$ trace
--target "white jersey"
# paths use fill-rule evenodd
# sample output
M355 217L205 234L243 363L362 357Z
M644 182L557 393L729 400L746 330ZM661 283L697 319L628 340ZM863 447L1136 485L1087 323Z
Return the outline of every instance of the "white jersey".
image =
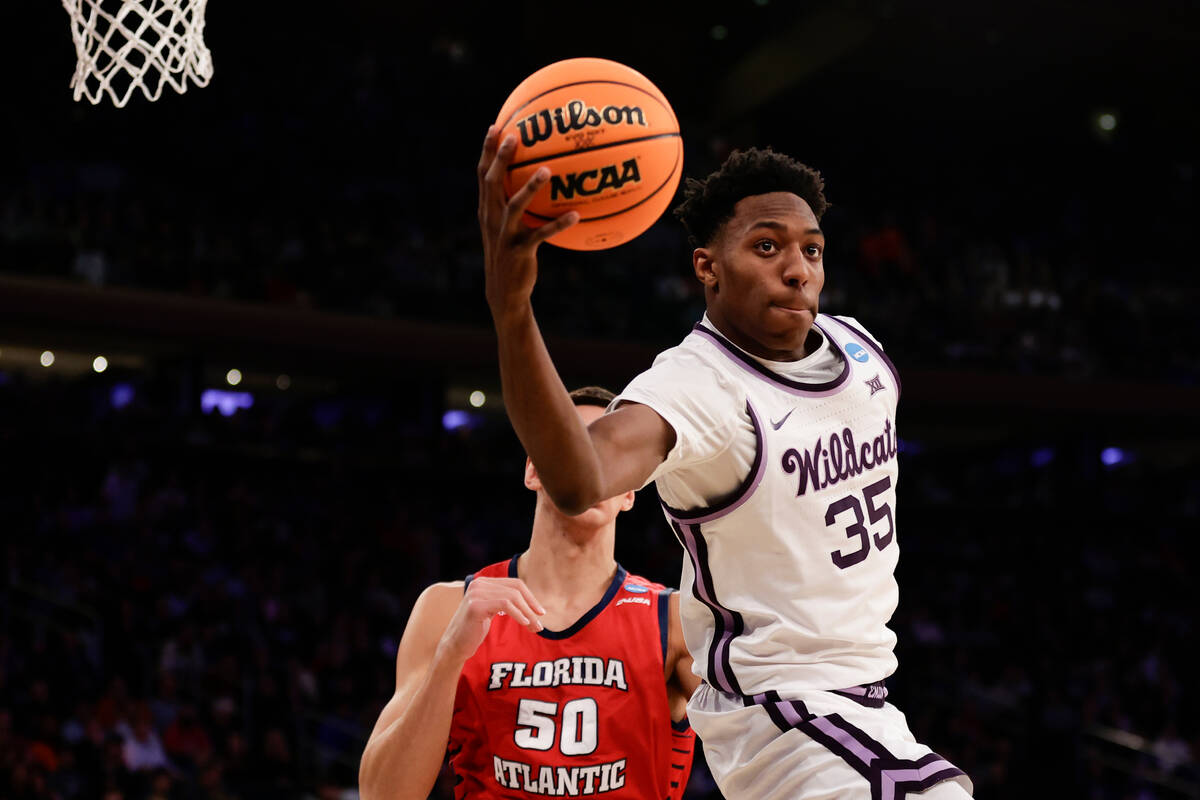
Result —
M660 354L651 369L636 378L613 403L638 402L654 408L677 432L677 444L654 475L667 518L687 552L682 571L681 613L685 638L700 677L721 691L748 697L772 691L785 698L805 691L843 689L880 680L895 671L894 635L887 625L899 597L893 573L898 559L895 506L897 437L895 418L900 383L896 370L877 342L851 319L821 315L813 331L825 339L810 358L784 364L761 361L729 342L705 319L678 346Z

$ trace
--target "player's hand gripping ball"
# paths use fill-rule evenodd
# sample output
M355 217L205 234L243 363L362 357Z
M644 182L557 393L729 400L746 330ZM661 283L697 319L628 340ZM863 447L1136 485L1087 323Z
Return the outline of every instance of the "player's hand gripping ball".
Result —
M683 151L678 122L664 95L640 73L617 62L595 58L578 58L556 62L527 77L508 98L497 117L501 141L511 133L517 137L516 149L505 177L505 191L510 198L542 165L552 170L550 179L533 198L523 220L534 228L574 209L580 214L580 222L548 239L551 244L574 250L599 250L622 244L643 233L660 217L674 195L682 172Z

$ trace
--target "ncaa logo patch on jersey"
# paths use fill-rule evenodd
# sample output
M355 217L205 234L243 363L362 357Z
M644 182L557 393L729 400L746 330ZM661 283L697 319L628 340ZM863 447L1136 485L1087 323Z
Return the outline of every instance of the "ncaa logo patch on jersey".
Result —
M856 361L860 363L866 363L869 359L869 354L864 347L854 342L850 342L845 344L844 348L848 355Z
M626 584L623 588L627 591L632 593L639 594L646 593L651 590L647 587L635 584Z

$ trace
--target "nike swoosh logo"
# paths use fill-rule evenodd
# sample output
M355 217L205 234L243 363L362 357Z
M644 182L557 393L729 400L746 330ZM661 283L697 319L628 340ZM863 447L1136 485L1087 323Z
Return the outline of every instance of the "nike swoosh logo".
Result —
M778 431L790 416L794 409L790 409L786 415L777 422L771 421L772 428L777 431Z

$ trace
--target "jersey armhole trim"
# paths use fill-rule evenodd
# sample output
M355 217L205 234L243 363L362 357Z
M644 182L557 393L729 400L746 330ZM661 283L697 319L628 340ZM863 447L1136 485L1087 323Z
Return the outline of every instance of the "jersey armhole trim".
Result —
M661 644L662 657L664 665L666 664L669 638L669 597L675 590L670 588L666 588L658 591L658 607L657 612Z
M761 424L751 402L747 398L746 409L755 435L755 458L742 484L724 499L711 506L703 506L688 510L675 509L661 500L664 510L672 518L685 523L705 523L734 511L752 495L762 480L765 471L766 457L766 443Z

